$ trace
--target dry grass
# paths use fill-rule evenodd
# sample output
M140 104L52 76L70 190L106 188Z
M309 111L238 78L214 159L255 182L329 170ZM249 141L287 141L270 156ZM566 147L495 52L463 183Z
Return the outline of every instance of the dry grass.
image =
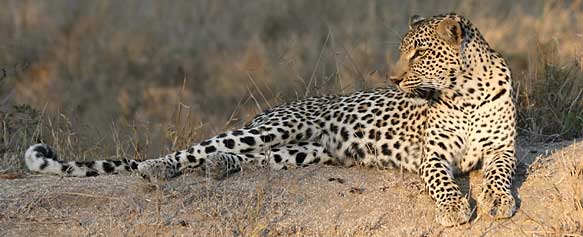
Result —
M32 234L63 234L65 229L73 228L73 235L121 234L134 235L152 234L247 235L416 235L425 236L465 232L479 234L513 233L527 235L580 234L583 223L581 144L534 160L534 153L522 151L523 166L517 186L523 204L514 219L494 222L483 216L460 228L444 229L432 222L432 202L416 188L417 178L372 170L319 168L260 175L254 169L222 182L190 177L184 177L152 190L133 177L102 177L86 179L23 176L22 153L27 146L41 140L53 145L65 159L127 158L134 159L153 158L241 124L259 111L281 102L319 94L340 93L387 85L384 76L397 54L396 50L410 14L432 15L452 11L465 15L477 25L490 43L507 58L513 70L519 115L518 125L522 142L545 142L576 138L583 135L583 3L579 1L472 1L333 1L282 1L257 0L242 2L230 0L171 2L163 1L27 1L7 0L0 10L0 35L4 40L0 47L0 183L0 230L0 234L21 234L32 229ZM520 146L542 152L545 144ZM329 182L328 178L342 178L347 183Z
M521 133L537 141L568 139L581 135L583 121L581 92L583 77L583 3L579 1L489 1L487 5L480 1L409 1L405 3L390 0L317 2L304 0L289 2L262 0L249 1L244 4L233 0L180 2L154 1L114 1L84 2L59 0L50 2L9 0L0 11L0 35L4 40L0 56L0 111L9 110L13 105L27 104L56 120L60 119L70 127L72 140L82 140L82 144L102 144L101 150L108 154L116 153L116 145L110 134L114 127L121 128L120 140L134 135L124 128L139 128L138 135L148 133L150 146L141 147L149 157L160 154L174 143L166 138L167 127L175 127L178 104L190 111L188 127L200 127L196 139L238 125L266 107L306 96L331 93L342 93L389 84L383 79L395 57L400 38L407 29L407 18L412 14L432 15L454 10L469 17L481 30L491 44L509 59L515 77ZM53 135L43 132L41 138L52 143Z

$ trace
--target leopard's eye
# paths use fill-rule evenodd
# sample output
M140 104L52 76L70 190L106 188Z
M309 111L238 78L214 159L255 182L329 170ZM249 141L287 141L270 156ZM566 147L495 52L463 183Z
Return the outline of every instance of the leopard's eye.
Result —
M415 59L424 55L425 55L425 53L429 50L425 49L417 49L414 54L411 58L411 60Z

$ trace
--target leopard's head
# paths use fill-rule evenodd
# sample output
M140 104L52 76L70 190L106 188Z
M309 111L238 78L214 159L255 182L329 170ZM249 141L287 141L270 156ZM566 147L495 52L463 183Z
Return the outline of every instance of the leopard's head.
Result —
M440 90L446 88L452 88L452 83L456 83L455 78L461 72L462 68L461 50L465 39L466 31L464 24L465 19L457 14L451 13L449 14L436 16L425 19L416 15L412 17L409 22L409 30L402 39L400 47L400 58L393 68L393 72L390 78L401 90L407 93L416 94L426 93L428 91Z

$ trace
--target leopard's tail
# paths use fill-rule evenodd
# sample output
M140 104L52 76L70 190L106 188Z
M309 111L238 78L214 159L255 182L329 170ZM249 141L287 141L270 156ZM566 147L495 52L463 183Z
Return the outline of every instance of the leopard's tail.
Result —
M30 171L66 176L83 177L98 176L96 175L109 174L126 173L136 170L140 161L132 160L106 160L84 161L59 161L55 152L46 144L35 144L28 148L25 154L25 161L26 165Z

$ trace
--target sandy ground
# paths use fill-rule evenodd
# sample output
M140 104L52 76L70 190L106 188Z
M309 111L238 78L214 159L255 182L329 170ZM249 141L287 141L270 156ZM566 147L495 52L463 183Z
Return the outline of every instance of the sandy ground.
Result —
M104 176L92 178L64 178L52 176L2 174L0 181L0 236L245 236L498 236L530 236L583 235L583 142L567 142L548 145L520 146L518 156L520 163L517 178L514 183L519 208L513 218L496 221L486 215L482 215L478 206L470 223L445 229L434 221L434 205L416 175L395 170L383 170L316 166L286 171L272 171L264 169L246 169L241 173L220 181L189 175L185 175L166 183L155 185L146 183L136 176ZM481 181L481 172L474 172L458 178L474 207Z

